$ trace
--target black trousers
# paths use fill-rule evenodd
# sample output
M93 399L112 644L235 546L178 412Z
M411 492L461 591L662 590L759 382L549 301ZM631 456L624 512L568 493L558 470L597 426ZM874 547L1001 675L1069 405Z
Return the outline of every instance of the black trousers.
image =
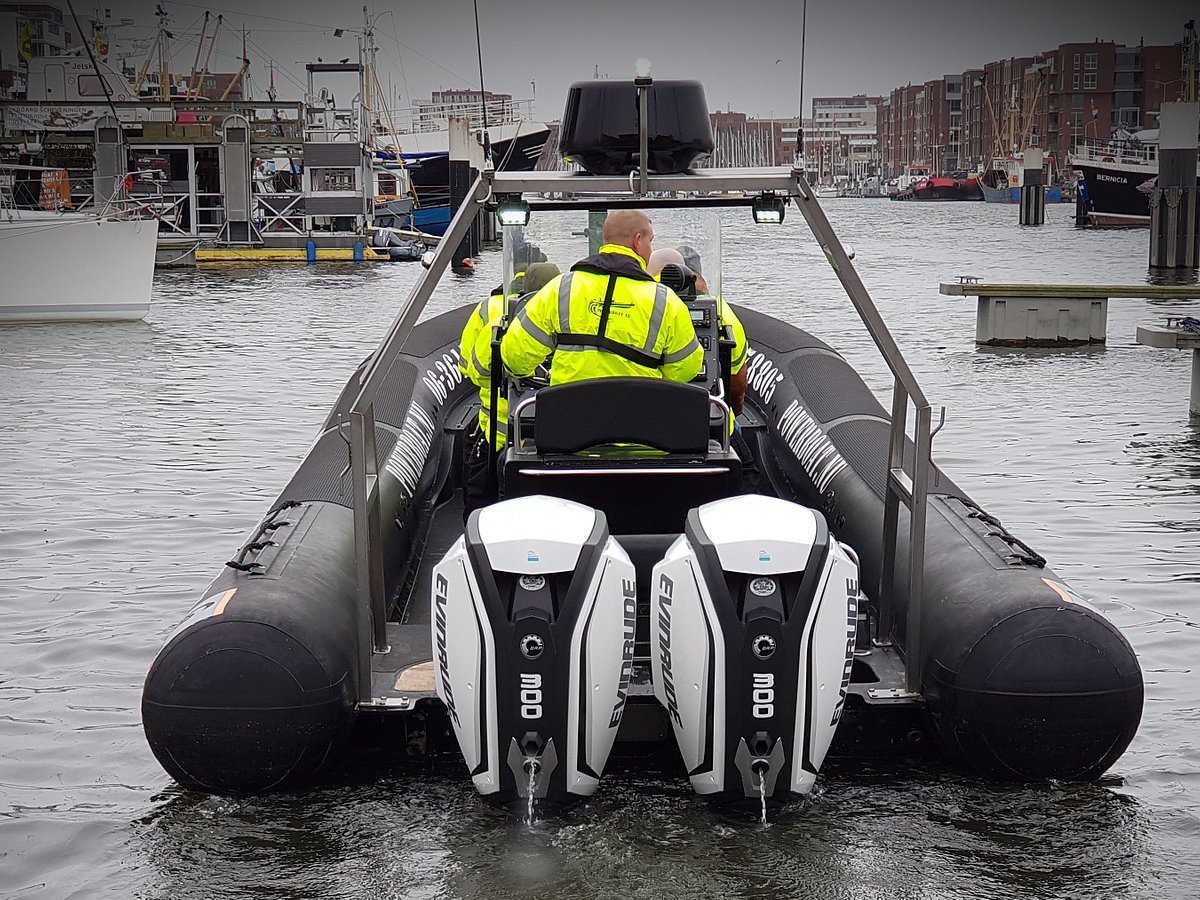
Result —
M464 501L463 521L466 521L472 511L495 502L498 498L498 477L489 486L489 456L486 437L482 432L476 419L473 429L466 434L463 464L463 476L462 480Z

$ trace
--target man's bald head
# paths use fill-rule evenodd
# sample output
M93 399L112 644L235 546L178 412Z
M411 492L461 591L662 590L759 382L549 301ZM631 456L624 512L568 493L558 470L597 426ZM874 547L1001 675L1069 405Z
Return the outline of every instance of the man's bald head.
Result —
M652 252L647 264L647 271L650 275L658 276L666 265L671 264L685 266L684 256L675 248L660 248Z
M605 243L615 244L630 248L644 261L649 259L654 232L652 224L644 212L637 210L615 210L608 215L603 226L603 239Z

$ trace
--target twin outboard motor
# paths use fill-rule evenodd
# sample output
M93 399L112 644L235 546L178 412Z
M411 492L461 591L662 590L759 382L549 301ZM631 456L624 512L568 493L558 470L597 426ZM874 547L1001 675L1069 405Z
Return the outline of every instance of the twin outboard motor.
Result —
M581 504L541 495L500 502L473 513L461 538L434 569L432 629L437 691L445 706L478 791L505 806L547 806L594 793L620 725L632 669L636 612L636 572L624 550L609 535L604 514Z
M734 805L784 800L810 791L841 717L852 666L859 596L858 561L830 536L823 517L810 509L767 496L744 495L712 502L689 512L685 530L653 570L651 606L652 674L656 696L666 708L693 787L699 794Z
M699 794L732 805L782 800L810 791L840 719L851 673L859 601L858 568L853 552L831 539L822 515L799 505L761 495L742 495L706 504L689 512L685 530L652 570L650 614L651 662L655 696L667 711L691 781ZM636 570L618 541L609 535L604 513L568 500L533 495L496 503L471 514L465 533L434 569L432 628L437 686L478 791L506 806L553 806L594 793L621 723L632 672L637 606Z

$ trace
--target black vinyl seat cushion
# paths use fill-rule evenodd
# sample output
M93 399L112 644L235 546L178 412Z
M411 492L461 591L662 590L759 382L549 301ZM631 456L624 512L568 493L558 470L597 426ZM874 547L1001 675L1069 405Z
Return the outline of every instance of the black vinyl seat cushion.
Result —
M702 386L658 379L633 377L613 377L588 380L544 388L537 394L536 415L536 445L539 453L574 453L603 444L635 443L673 454L707 454L709 445L709 395Z

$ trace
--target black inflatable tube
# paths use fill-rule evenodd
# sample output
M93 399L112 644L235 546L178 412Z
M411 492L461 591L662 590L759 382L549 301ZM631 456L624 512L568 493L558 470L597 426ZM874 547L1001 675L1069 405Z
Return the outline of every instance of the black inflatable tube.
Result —
M953 482L935 469L930 476L921 634L922 688L931 722L943 746L957 763L999 780L1091 780L1103 773L1129 745L1141 718L1143 682L1135 654L1123 635L981 509ZM824 511L836 535L859 551L866 589L876 592L881 579L885 469L891 420L852 367L824 343L779 321L738 308L754 349L747 400L770 425L769 449L779 470L804 501ZM907 511L902 505L894 613L899 645L907 645ZM911 475L911 444L905 463Z
M357 371L344 389L312 449L268 513L194 609L163 647L146 677L142 706L143 725L150 747L168 773L182 785L212 793L247 794L308 784L352 732L359 687L357 655L359 624L354 573L352 497L347 444L336 426L359 392ZM442 315L416 328L404 353L388 372L375 405L387 596L397 597L416 568L409 560L448 448L443 445L443 416L475 390L457 371L454 348L468 309Z
M333 429L357 394L357 374L346 386L313 449L234 561L247 569L226 568L151 666L143 694L143 720L148 742L166 770L183 785L207 791L239 794L299 786L311 780L352 729L357 693L357 619L353 572L353 527L345 440ZM996 779L1095 779L1123 752L1137 728L1142 706L1142 678L1134 653L1118 630L1068 589L1050 570L1018 559L1022 551L991 533L998 529L946 476L935 473L929 505L922 642L923 686L930 722L954 761ZM886 413L853 369L823 342L776 319L738 308L752 345L747 402L770 427L759 448L762 466L781 495L822 509L834 534L860 552L865 586L878 585L882 563L883 482L889 429ZM376 399L388 595L400 594L416 569L416 542L450 448L443 445L444 417L475 392L458 374L455 347L468 307L430 320L415 329ZM901 649L908 597L901 590L894 600ZM219 616L213 614L223 597L236 588Z

